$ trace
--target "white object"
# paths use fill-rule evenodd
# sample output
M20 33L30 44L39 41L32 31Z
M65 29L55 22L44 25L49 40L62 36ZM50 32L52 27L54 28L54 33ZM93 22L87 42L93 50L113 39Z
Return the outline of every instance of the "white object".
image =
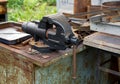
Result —
M58 13L64 13L62 12L73 14L74 6L74 0L57 0L57 7Z

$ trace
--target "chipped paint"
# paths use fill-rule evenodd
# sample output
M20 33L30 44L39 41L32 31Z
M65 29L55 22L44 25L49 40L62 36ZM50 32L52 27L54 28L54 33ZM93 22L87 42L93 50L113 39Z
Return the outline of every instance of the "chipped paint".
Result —
M78 53L77 56L77 79L75 80L72 79L72 56L64 56L60 54L62 56L60 59L60 56L58 57L59 59L55 61L54 60L57 58L49 60L53 62L48 65L43 67L41 66L35 65L33 62L29 61L28 60L25 56L21 55L9 50L0 47L0 80L0 84L96 84L96 62L97 64L96 57L97 59L96 49L92 48L89 48L85 50ZM109 78L107 73L105 73L101 72L100 79L100 84L109 84L108 81L110 82ZM107 58L108 60L108 57L104 58L105 57L102 55L106 55L107 54L100 54L103 56L101 59L103 60ZM68 55L70 55L69 52ZM93 52L94 50L94 54ZM49 64L49 61L48 62Z
M38 66L35 69L35 84L96 84L96 66L97 60L96 62L97 55L96 52L95 54L96 50L92 48L91 48L89 49L88 49L77 54L77 79L75 80L72 79L72 57L68 57L61 59L53 64L43 68ZM109 84L108 81L110 81L107 73L105 73L101 72L100 81L102 82L99 84ZM104 56L106 54L102 54L101 53L102 57L101 59L105 59ZM93 52L94 50L94 54ZM107 56L106 58L108 58Z
M25 59L20 58L18 55L12 52L10 52L2 48L0 48L0 84L33 84L33 71L34 73L33 68L33 64L28 61Z

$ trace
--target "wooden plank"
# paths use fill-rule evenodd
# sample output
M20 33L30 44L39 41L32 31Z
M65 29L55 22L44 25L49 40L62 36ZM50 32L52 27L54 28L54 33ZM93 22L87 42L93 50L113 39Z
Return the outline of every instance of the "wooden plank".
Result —
M84 44L90 46L104 50L109 51L111 52L120 54L120 37L119 36L109 35L111 34L97 33L99 32L95 33L89 36L84 39Z
M87 6L90 5L91 5L91 0L74 0L74 13L87 12Z
M87 12L87 9L88 5L91 5L91 0L74 0L74 14L83 12ZM79 18L81 17L79 16L78 16ZM87 17L82 17L85 18Z

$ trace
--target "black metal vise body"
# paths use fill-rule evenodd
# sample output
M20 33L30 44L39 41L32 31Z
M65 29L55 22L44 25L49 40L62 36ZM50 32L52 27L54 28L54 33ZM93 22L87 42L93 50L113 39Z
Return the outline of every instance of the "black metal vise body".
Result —
M64 15L60 14L54 14L56 15L52 15L43 17L41 21L37 22L33 21L35 22L26 22L22 24L22 27L23 31L32 35L36 41L42 40L42 41L50 47L50 49L60 50L64 50L69 47L71 47L74 43L75 45L79 43L79 41L74 35L71 28L70 23L69 25L68 20Z

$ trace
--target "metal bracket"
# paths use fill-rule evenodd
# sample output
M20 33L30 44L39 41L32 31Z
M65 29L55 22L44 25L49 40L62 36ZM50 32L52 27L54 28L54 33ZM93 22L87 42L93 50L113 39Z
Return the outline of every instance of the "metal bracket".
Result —
M102 18L106 15L99 15L91 17L90 22L90 28L91 30L105 33L116 35L120 36L120 22L117 22L113 23L105 20ZM112 18L118 20L120 21L120 16L116 18Z

